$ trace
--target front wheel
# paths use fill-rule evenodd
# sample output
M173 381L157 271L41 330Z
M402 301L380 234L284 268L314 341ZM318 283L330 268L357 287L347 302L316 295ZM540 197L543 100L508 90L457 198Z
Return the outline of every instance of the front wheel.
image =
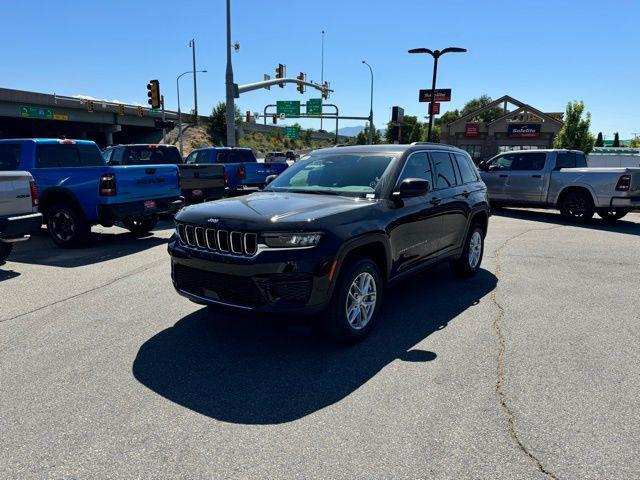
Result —
M600 209L597 213L603 220L608 221L615 221L620 219L627 215L628 212L623 210L614 210Z
M327 313L329 317L326 321L326 330L331 338L342 343L354 343L365 338L374 326L380 311L383 295L383 285L382 278L376 263L369 259L363 258L354 260L345 265L345 269L340 275L336 284L332 300L332 304Z
M575 223L584 223L588 221L593 217L595 210L591 197L588 193L581 191L571 191L565 195L560 204L560 209L562 217Z
M0 262L3 262L7 259L11 252L13 247L13 243L8 243L0 242Z
M157 225L158 221L158 215L148 215L150 216L137 217L139 216L134 216L123 219L123 224L129 231L135 235L144 235L150 232Z
M484 251L484 239L485 235L483 227L479 224L473 224L470 229L466 239L464 248L461 257L450 262L451 268L458 276L465 277L470 277L476 274L480 267Z

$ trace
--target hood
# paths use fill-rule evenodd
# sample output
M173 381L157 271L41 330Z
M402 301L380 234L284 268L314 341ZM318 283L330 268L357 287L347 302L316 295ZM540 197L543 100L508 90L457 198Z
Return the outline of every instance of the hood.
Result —
M223 224L233 223L270 224L277 228L278 225L292 223L303 223L307 225L325 217L364 208L375 204L376 200L338 196L312 194L277 192L260 192L254 194L195 205L184 208L177 214L176 220L190 223L214 225L218 223Z

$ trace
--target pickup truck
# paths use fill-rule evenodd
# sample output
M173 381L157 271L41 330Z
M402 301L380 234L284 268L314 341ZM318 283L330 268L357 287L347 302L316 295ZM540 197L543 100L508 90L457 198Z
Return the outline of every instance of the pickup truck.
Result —
M180 172L180 181L181 193L187 203L197 203L222 198L225 194L224 168L222 165L202 164L195 162L185 164L179 151L174 145L136 144L134 145L119 145L106 148L103 152L105 159L109 165L177 165Z
M565 219L579 223L588 221L596 213L605 220L612 221L623 217L632 210L640 209L640 168L587 168L587 161L584 152L569 150L533 150L529 151L513 151L500 154L480 164L481 176L487 186L491 206L514 206L559 209Z
M18 162L15 148L0 145L0 262L4 262L12 251L13 243L28 240L33 232L38 230L42 225L42 215L38 211L38 197L34 180L28 172L13 170Z
M84 140L33 139L0 140L0 147L14 148L19 161L4 169L29 171L35 180L39 199L39 211L43 214L50 236L57 245L67 248L80 245L87 239L92 225L100 224L109 227L120 221L134 234L144 234L155 227L160 213L175 213L184 203L180 195L178 169L175 165L133 166L107 166L98 147L94 142Z
M187 164L193 163L204 164L223 164L224 172L228 192L235 192L240 189L260 187L265 187L267 177L279 174L289 166L285 163L258 162L252 150L248 148L208 147L192 151L186 160Z

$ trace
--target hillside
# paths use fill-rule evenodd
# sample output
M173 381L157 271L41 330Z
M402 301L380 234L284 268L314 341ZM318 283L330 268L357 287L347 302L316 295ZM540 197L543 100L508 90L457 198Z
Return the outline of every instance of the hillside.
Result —
M330 146L334 143L332 141L312 139L306 142L302 131L299 139L294 140L285 138L281 131L273 132L243 131L238 142L238 146L251 148L257 156L261 156L270 151L282 151L291 150L312 149ZM208 133L206 125L189 125L183 128L183 156L186 157L192 150L206 146L212 146L216 145L211 139ZM178 137L178 129L176 128L167 135L167 143L172 145L179 146Z

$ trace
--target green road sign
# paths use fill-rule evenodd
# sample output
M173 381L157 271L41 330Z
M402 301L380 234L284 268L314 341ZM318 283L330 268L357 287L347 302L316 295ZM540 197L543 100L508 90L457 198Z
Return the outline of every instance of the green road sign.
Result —
M298 137L299 132L299 128L296 126L286 126L285 129L285 137L293 139L297 139Z
M20 106L19 108L20 116L25 118L46 119L54 119L54 113L53 109L27 106Z
M300 101L277 101L277 115L285 114L286 117L294 117L300 115Z
M321 115L322 113L322 99L309 99L306 103L306 111L307 115Z

